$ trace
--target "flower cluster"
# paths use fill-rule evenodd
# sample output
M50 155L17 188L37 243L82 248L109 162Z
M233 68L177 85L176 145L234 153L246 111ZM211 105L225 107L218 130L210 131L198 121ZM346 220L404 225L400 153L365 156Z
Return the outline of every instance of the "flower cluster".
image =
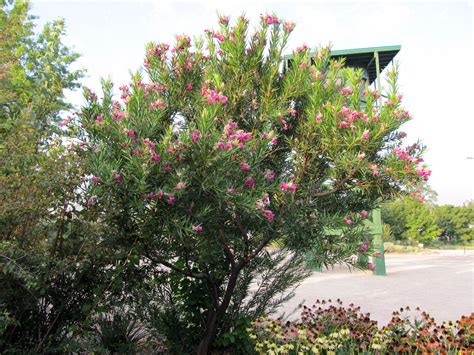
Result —
M274 218L274 213L270 210L265 208L270 204L269 194L264 194L264 196L260 199L257 200L256 203L257 208L261 211L267 219L268 221L272 222Z
M222 103L222 104L226 103L228 99L227 96L223 95L222 92L217 92L216 90L210 89L203 87L201 91L201 95L204 99L205 102L210 105L210 104L217 103Z
M249 141L254 135L250 132L246 132L237 128L237 122L231 121L224 127L224 131L222 135L222 139L216 143L216 149L223 149L230 150L234 147L242 148L245 146L245 142ZM226 141L226 143L223 142Z
M312 307L303 306L300 321L284 323L278 320L263 318L254 321L251 328L247 329L250 338L254 341L255 349L258 354L290 354L351 353L454 353L467 354L474 350L471 338L474 325L474 313L469 316L464 316L456 322L449 322L437 325L428 314L417 309L421 316L413 320L402 313L411 311L409 307L403 308L393 313L393 319L385 326L378 329L376 321L370 319L370 315L361 313L360 308L352 304L345 308L339 299L335 302L318 300Z

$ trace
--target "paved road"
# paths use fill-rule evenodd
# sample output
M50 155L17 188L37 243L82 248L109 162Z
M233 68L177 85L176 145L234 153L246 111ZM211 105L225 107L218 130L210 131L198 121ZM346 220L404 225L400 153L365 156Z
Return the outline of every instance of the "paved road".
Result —
M315 273L301 284L296 292L296 296L283 307L284 312L289 313L296 308L299 303L303 302L308 305L313 304L316 299L335 299L339 298L347 305L351 302L360 306L363 312L370 312L371 318L377 320L381 326L390 320L392 311L408 305L414 308L418 306L429 313L438 322L459 319L462 314L467 315L474 311L474 251L467 251L465 255L462 250L457 251L439 251L429 254L386 254L387 276L373 276L371 272L351 271L342 267L338 267L333 270L325 270L321 273ZM299 316L298 311L291 319Z

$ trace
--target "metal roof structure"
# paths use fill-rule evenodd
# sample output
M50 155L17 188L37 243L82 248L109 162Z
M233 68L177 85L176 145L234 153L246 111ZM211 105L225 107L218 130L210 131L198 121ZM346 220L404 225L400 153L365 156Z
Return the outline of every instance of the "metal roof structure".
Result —
M331 51L331 58L338 59L345 58L345 65L349 67L360 68L366 71L368 76L369 84L371 84L376 80L378 76L394 58L401 49L401 45L394 45L390 46L385 46L349 49L337 50ZM285 61L291 61L292 54L284 57Z
M400 44L395 46L374 47L354 49L344 50L339 50L331 51L331 57L335 59L345 58L345 66L365 69L368 75L369 84L372 84L377 77L376 58L375 53L378 52L379 62L379 73L381 73L394 58L401 48Z

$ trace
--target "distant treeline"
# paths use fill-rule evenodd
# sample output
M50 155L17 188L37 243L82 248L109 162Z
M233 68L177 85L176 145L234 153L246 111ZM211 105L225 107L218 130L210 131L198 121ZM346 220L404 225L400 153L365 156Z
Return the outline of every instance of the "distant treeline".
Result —
M472 242L474 238L474 201L470 201L462 206L444 205L437 205L429 203L420 203L411 199L401 199L382 205L382 217L384 224L384 237L386 241L401 241L412 242L416 241L428 245L435 242L458 243Z

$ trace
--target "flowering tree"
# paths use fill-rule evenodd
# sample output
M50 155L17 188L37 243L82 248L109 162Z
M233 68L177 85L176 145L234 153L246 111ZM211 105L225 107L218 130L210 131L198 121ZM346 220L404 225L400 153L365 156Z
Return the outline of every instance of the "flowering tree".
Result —
M86 90L87 105L80 114L86 143L79 148L89 153L90 181L86 206L96 212L101 221L111 225L111 234L117 243L132 248L143 264L152 265L186 281L181 293L198 286L205 299L195 310L201 318L198 353L207 354L221 329L230 306L234 305L242 276L268 255L267 246L276 240L285 251L298 255L311 250L320 263L353 262L352 255L371 253L362 221L380 201L418 184L430 173L420 165L421 147L402 148L403 134L397 129L411 117L400 105L401 98L396 89L397 71L389 72L385 103L380 108L375 104L381 94L363 86L361 71L345 68L341 62L331 60L329 48L323 48L312 54L305 45L294 52L291 67L282 71L282 54L294 24L281 22L276 16L266 15L261 18L258 30L249 36L248 20L241 16L232 27L226 17L219 17L220 31L207 30L205 36L191 43L190 37L179 35L173 48L164 43L148 43L145 61L146 80L137 72L130 85L121 87L121 101L112 100L112 84L105 82L103 99L99 100L95 94ZM341 230L340 236L333 238L327 230ZM244 295L248 294L248 283L243 286Z

